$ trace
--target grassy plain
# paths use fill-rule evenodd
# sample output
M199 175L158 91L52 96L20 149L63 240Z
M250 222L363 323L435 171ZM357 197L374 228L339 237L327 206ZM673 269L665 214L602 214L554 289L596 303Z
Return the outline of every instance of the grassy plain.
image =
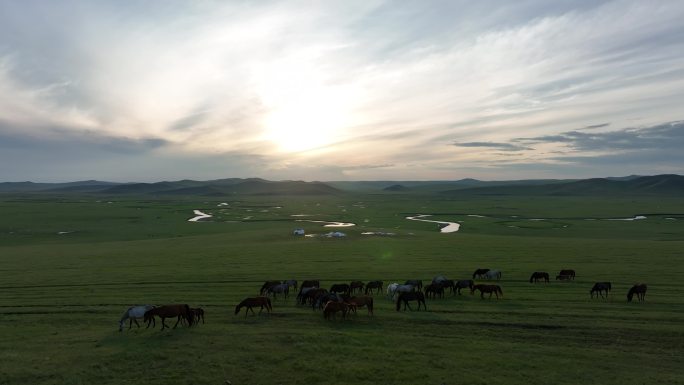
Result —
M222 384L227 380L235 384L684 384L684 200L676 197L534 197L452 197L440 195L366 194L312 197L136 198L34 194L0 196L0 384ZM244 297L254 295L263 281L273 279L320 279L325 287L337 282L380 279L388 282L419 278L425 281L440 273L455 279L467 278L478 267L501 268L504 300L483 300L469 294L428 301L428 312L396 312L388 299L376 297L376 316L369 319L362 310L353 319L326 322L320 313L294 305L294 299L277 300L272 316L233 316L233 307ZM208 323L190 329L117 331L119 317L129 305L143 304L185 303L206 308ZM298 222L294 219L349 221L359 225L341 230L349 236L340 239L294 237L290 232L300 226L310 233L329 232L318 223ZM576 281L534 285L527 282L532 271L547 271L553 275L567 267L578 272ZM441 235L436 224L405 220L410 214L434 214L430 219L462 222L460 232ZM625 293L637 280L650 284L645 303L626 303ZM613 281L613 292L609 300L589 300L589 290L594 281ZM215 214L211 222L188 223L194 208ZM394 236L362 236L363 231L394 232ZM635 221L604 220L633 217L639 213L649 218Z

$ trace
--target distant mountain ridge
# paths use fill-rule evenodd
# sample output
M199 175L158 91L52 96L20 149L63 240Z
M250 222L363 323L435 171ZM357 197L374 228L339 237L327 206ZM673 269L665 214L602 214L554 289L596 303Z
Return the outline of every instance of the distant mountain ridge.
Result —
M360 192L383 194L432 194L437 193L449 195L558 195L659 194L684 194L684 176L672 174L649 176L634 176L563 180L551 179L499 181L482 181L474 179L464 179L453 181L355 181L311 182L286 180L282 181L271 181L259 178L231 178L203 181L187 180L155 182L151 183L120 183L92 180L62 183L4 182L0 184L0 193L87 193L113 195L209 196L246 195L324 195Z

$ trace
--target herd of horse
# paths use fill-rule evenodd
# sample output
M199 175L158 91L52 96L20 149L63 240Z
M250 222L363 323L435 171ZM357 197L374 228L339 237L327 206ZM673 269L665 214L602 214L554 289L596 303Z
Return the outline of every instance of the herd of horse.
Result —
M356 314L357 308L366 307L369 316L373 316L374 300L373 295L380 294L384 288L384 282L378 280L365 283L358 281L347 283L335 283L328 289L322 288L319 280L306 280L299 285L297 280L276 281L272 280L264 282L257 297L247 297L235 306L235 316L244 308L245 318L250 311L255 316L254 308L259 307L259 316L265 308L269 314L273 309L271 297L276 300L279 294L286 301L291 289L298 292L295 303L302 306L311 306L312 310L322 310L325 320L336 319L339 312L344 320L349 314ZM408 280L401 284L396 282L387 285L386 292L388 300L396 301L396 311L409 309L413 310L409 302L416 302L418 312L422 306L427 311L426 298L443 298L448 290L453 295L461 295L461 290L467 288L473 296L478 290L483 300L487 293L490 300L494 294L497 300L503 297L503 291L498 284L476 284L474 279L501 280L502 274L501 270L479 268L472 275L472 279L452 280L440 275L433 278L431 282L424 286L422 280ZM191 326L204 321L204 310L200 308L191 308L186 303L160 306L145 305L129 307L119 321L119 331L122 331L128 319L130 329L134 322L139 327L138 318L147 323L147 328L156 326L155 316L161 318L162 330L168 327L164 320L168 318L176 318L175 329L180 322ZM611 282L596 282L590 290L590 298L607 298L612 288ZM632 286L626 296L629 303L636 294L638 302L644 302L647 284L639 283ZM530 283L549 283L549 274L545 272L533 272L529 279ZM567 269L556 275L556 280L567 281L576 279L575 270Z

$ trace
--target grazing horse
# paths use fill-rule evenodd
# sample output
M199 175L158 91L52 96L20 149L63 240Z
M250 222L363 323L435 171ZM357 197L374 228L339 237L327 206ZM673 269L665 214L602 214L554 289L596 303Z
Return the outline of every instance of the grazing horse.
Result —
M461 294L461 289L466 288L472 289L474 285L474 281L472 280L457 280L455 284L455 290L460 296Z
M407 280L404 285L413 285L416 290L421 291L423 287L423 285L422 280Z
M287 284L283 283L284 284L280 284L269 287L267 291L267 294L272 294L275 301L276 298L277 300L277 294L284 294L284 299L287 299L287 297L289 293L289 287L291 287Z
M177 317L177 321L173 328L175 329L183 317L187 321L189 326L193 325L194 317L191 312L190 307L186 304L175 304L173 305L168 305L152 308L144 313L144 319L148 324L148 328L151 321L155 328L156 324L153 317L157 316L160 317L162 322L162 330L168 327L165 323L165 319L168 318Z
M415 292L417 288L413 285L409 284L404 284L406 285L398 285L394 291L392 298L393 300L395 296L404 293Z
M405 292L400 294L397 300L396 306L396 310L400 312L401 303L403 302L405 311L408 305L408 307L412 312L412 308L410 306L409 301L418 301L418 310L420 310L420 304L422 303L425 310L427 310L425 301L425 297L422 292L418 291L419 292Z
M609 282L599 282L595 283L590 291L590 295L592 299L594 295L595 292L598 299L599 296L603 297L603 291L605 291L606 295L606 299L611 289L611 283Z
M329 292L325 289L319 288L313 288L313 289L306 292L302 297L299 303L302 305L308 304L306 303L313 304L320 297L327 294Z
M298 284L297 280L291 279L289 280L283 281L283 283L288 284L288 285L296 290L298 288Z
M379 294L383 289L383 281L379 281L377 280L375 281L371 281L366 284L365 291L364 293L367 295L370 293L372 294L374 289L376 289Z
M350 290L350 285L349 285L345 283L341 284L333 284L331 287L330 292L339 293L349 294Z
M392 283L387 286L387 295L388 299L393 299L394 296L398 287L400 286L399 283Z
M344 302L344 294L332 293L326 292L315 299L312 303L312 310L323 309L326 303L330 301L339 302ZM348 298L350 297L345 297Z
M300 287L303 289L303 288L312 287L319 288L320 286L320 281L318 280L304 280Z
M472 279L478 278L482 278L491 270L487 268L479 268L477 269L476 269L472 276Z
M350 306L343 302L328 301L325 305L323 312L324 318L327 320L331 318L336 318L336 312L342 312L342 318L344 319L349 310Z
M489 294L489 298L491 299L492 294L495 294L497 299L499 299L500 294L502 298L503 297L503 293L501 288L497 285L491 285L477 284L479 285L474 285L471 289L471 294L472 296L477 289L481 292L481 297L483 300L485 292Z
M360 294L363 291L364 287L364 283L360 281L352 281L350 284L350 294L353 294L358 290Z
M455 288L455 281L453 280L448 279L448 280L441 281L437 284L445 291L448 289L450 289L452 294L454 294Z
M546 272L534 272L531 276L529 282L532 283L537 283L541 280L544 280L545 284L549 282L549 274Z
M122 332L126 320L129 320L129 328L130 330L134 321L138 328L141 327L136 319L143 319L146 312L155 307L152 305L142 305L138 306L129 307L126 311L121 318L119 322L119 331Z
M257 315L254 312L253 307L260 306L259 316L265 307L269 314L272 310L272 306L270 298L262 296L258 297L252 297L246 298L238 304L235 308L235 315L237 315L243 307L246 307L245 314L245 319L247 316L249 311L252 311L253 315Z
M575 270L571 269L564 269L559 272L558 276L567 276L574 280L576 275Z
M281 281L266 281L262 286L260 289L259 294L262 296L266 294L271 287L282 284L281 283Z
M447 281L447 279L445 276L439 275L440 276L435 276L432 280L432 284L438 284L442 282Z
M570 275L557 275L556 278L556 280L559 280L568 281L572 279L572 276Z
M356 313L356 308L366 306L368 311L368 315L373 316L373 297L369 296L356 296L352 297L345 301L348 304L352 305L351 309Z
M485 272L484 278L488 280L497 279L495 280L500 280L502 276L502 274L500 270L492 269L494 270L489 270L486 274Z
M443 299L444 293L444 287L440 284L439 284L432 283L425 286L425 296L428 298L432 297L433 298L437 298L438 296Z
M633 286L630 289L627 295L628 302L631 302L634 294L638 295L637 296L638 301L641 302L645 300L645 294L647 290L647 285L644 283L638 283Z
M205 311L201 308L191 308L190 310L194 318L194 323L199 324L200 319L204 325L205 321L204 317Z

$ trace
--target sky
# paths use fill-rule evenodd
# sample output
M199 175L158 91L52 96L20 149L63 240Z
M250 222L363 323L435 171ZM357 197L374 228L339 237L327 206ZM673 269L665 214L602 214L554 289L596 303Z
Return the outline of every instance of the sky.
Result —
M684 173L684 1L378 1L374 0L316 1L69 1L0 0L0 181L60 182L92 179L121 182L147 182L186 179L204 180L234 177L258 177L274 180L417 180L574 178Z

